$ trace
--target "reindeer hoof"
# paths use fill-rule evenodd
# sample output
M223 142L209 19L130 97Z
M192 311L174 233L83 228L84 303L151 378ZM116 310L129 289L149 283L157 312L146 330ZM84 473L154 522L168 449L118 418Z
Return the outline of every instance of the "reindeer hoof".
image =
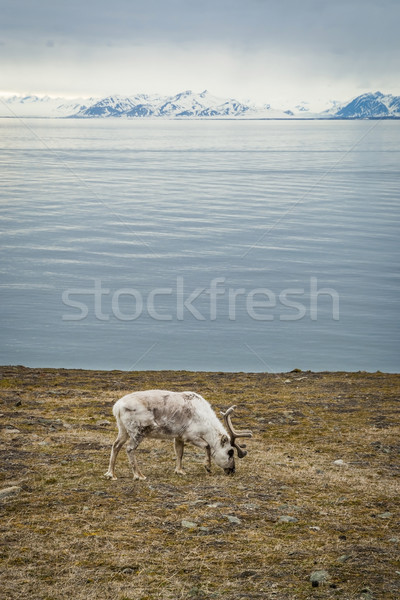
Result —
M177 474L182 475L186 475L186 472L182 469L177 469L176 467L175 472Z
M116 476L109 472L106 472L104 475L105 478L111 480L116 480L117 478Z
M143 481L147 479L143 474L135 474L134 476L134 480L143 480Z

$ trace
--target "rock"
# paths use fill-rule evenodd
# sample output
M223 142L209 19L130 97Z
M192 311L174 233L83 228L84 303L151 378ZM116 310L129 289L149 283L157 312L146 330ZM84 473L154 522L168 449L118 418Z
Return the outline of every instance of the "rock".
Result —
M393 516L391 512L385 512L377 515L378 518L383 519L389 519Z
M3 429L3 433L10 434L19 434L20 432L21 431L16 428L12 427L13 428L7 428L7 427Z
M197 528L197 524L193 522L186 520L182 520L181 522L181 526L184 528L193 529Z
M259 505L255 503L246 503L245 505L244 503L244 508L248 509L249 510L255 510L259 508Z
M282 523L294 523L298 522L298 519L294 517L285 515L279 517L279 522Z
M391 538L387 541L394 543L398 543L400 540L400 538L398 537L393 537Z
M373 600L373 593L371 589L367 587L366 587L362 589L360 593L360 600Z
M22 490L22 488L18 486L13 486L11 487L5 488L1 490L0 491L0 499L2 499L15 496L19 494Z
M207 503L207 507L212 508L216 508L224 505L220 502L214 502L216 503L208 504Z
M341 563L344 563L352 557L349 555L343 554L345 555L341 555L337 560Z
M304 509L300 506L289 504L282 504L278 506L279 511L280 510L297 511L301 511Z
M333 461L333 465L334 464L338 466L345 466L346 464L342 459L338 459L338 460Z
M238 578L243 579L247 578L252 577L255 575L257 575L257 571L253 570L245 570L235 576Z
M201 526L199 527L199 531L200 531L204 533L206 533L210 531L210 528L205 526Z
M325 570L319 570L312 572L310 576L310 581L313 587L317 587L321 584L325 583L326 581L329 577L329 573Z
M230 523L235 524L241 524L241 520L235 516L228 515L224 515L228 520Z
M320 531L320 527L318 526L310 526L309 529L313 531Z

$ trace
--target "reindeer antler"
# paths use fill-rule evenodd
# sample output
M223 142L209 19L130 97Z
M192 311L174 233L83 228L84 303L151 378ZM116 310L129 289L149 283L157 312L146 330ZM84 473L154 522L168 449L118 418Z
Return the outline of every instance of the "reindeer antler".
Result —
M244 444L240 445L234 441L238 438L245 437L252 437L252 433L250 430L236 431L233 427L231 420L231 415L237 406L234 405L227 409L226 412L221 412L230 435L230 439L231 445L235 447L237 451L239 459L246 456L247 452L241 449L247 446Z

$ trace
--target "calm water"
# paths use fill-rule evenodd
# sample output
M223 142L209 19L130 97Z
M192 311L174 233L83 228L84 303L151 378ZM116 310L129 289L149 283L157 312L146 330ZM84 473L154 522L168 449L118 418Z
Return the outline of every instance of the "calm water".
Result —
M285 371L293 369L399 371L399 339L398 310L400 122L216 121L212 122L40 120L0 119L2 188L1 337L0 364L109 369L169 369L251 371Z

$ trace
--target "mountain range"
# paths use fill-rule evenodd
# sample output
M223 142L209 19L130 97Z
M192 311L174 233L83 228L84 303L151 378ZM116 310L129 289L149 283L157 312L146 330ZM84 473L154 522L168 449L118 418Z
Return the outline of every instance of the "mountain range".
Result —
M106 118L110 117L183 119L192 118L201 119L205 118L272 119L355 119L400 118L400 97L379 92L363 94L345 103L332 102L330 108L317 114L309 111L306 104L298 105L290 110L273 109L269 104L259 106L249 102L244 103L233 99L225 99L214 96L207 91L196 93L189 90L170 96L140 94L127 97L116 95L103 98L78 98L72 99L31 96L16 96L0 97L0 117L59 117L82 118Z

